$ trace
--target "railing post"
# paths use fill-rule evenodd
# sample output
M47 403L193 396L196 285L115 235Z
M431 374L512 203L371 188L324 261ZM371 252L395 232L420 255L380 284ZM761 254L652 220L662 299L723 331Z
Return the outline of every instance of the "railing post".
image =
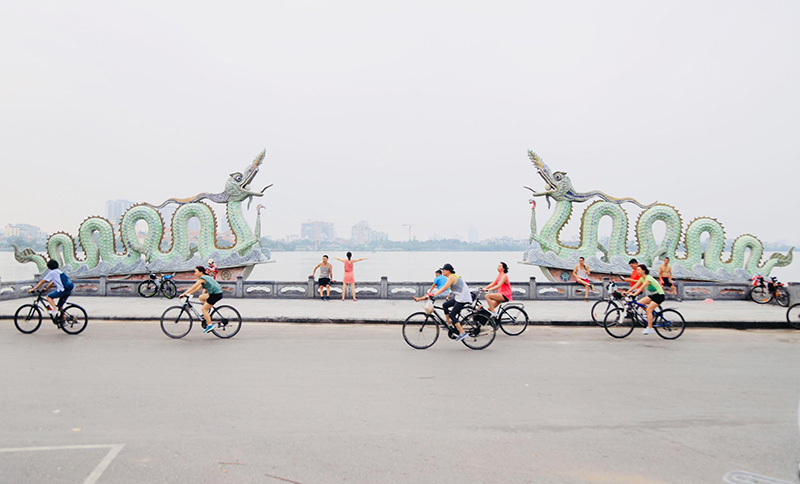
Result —
M244 296L244 292L243 283L244 279L243 276L239 275L236 279L235 292L235 297L237 298L241 298Z
M382 276L381 278L380 285L379 298L382 299L387 299L388 297L388 277L386 276Z
M107 296L107 276L102 276L99 278L99 282L98 287L99 285L98 292L103 296Z
M608 299L609 296L608 291L608 285L610 282L610 278L606 277L602 278L602 286L601 293L602 299Z
M307 289L306 298L309 299L314 299L315 295L314 294L314 278L311 276L308 277L307 285Z
M537 287L536 278L534 277L530 277L529 280L529 299L536 299L538 298L537 291Z

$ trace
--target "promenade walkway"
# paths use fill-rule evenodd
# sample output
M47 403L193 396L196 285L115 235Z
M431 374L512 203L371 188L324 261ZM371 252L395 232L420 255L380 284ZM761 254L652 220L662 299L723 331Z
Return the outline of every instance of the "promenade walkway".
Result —
M245 321L256 322L341 323L370 323L385 324L402 323L410 313L422 310L422 304L409 300L334 300L328 301L301 299L245 299L225 298L224 302L237 308ZM677 308L685 317L688 325L713 327L760 328L786 327L786 309L773 304L759 305L749 301L716 301L712 302L692 301L677 302L668 300L663 306ZM70 301L84 306L92 320L158 320L166 308L180 303L177 299L116 297L85 297L73 296ZM522 301L533 324L591 325L590 310L593 302L575 301ZM10 319L18 307L31 299L0 300L0 319Z

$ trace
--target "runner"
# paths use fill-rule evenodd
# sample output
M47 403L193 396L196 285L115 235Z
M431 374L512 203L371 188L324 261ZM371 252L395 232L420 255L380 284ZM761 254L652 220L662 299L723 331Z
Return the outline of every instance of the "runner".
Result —
M665 294L663 288L656 279L649 275L647 267L643 264L639 264L636 270L640 277L638 281L629 291L634 297L647 289L650 294L636 301L645 306L646 310L648 325L641 333L647 335L653 333L653 312L665 299Z

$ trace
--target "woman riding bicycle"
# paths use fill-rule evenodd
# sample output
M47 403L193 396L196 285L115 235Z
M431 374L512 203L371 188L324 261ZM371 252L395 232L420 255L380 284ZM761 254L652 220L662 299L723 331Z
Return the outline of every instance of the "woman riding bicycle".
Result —
M648 273L648 269L644 264L639 264L635 269L640 277L636 283L625 293L629 295L635 296L647 289L650 294L636 301L646 307L646 311L648 323L647 327L641 333L646 335L654 332L653 327L653 312L665 299L665 293L660 283Z
M492 317L497 317L497 307L502 303L512 301L512 292L508 276L507 277L508 267L505 262L500 262L497 267L498 275L492 284L482 288L486 292L485 299ZM498 290L498 293L488 293L494 290Z
M199 300L203 303L201 310L204 317L205 321L202 325L204 329L204 333L208 333L214 329L214 325L211 320L209 311L215 303L222 299L223 296L221 287L212 277L207 274L205 266L197 266L193 274L198 278L194 284L182 294L179 297L190 295L202 289L207 291L199 296Z

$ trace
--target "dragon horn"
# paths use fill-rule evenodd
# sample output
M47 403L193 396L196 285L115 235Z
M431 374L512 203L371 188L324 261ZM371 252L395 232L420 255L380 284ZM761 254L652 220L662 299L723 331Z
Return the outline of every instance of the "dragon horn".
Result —
M528 150L528 155L531 161L537 168L538 169L543 169L544 165L539 155L531 150Z

